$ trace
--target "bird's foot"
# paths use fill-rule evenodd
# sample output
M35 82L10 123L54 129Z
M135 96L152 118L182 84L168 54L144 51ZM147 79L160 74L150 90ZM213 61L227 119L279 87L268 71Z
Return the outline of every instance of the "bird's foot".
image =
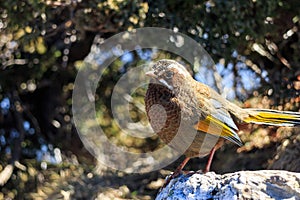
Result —
M189 176L190 176L194 174L199 172L202 173L204 172L202 170L196 171L184 171L180 170L182 171L176 171L172 174L168 176L163 186L161 187L164 188L168 185L171 180L178 177L183 174Z
M176 169L173 173L172 175L171 175L167 178L165 183L162 188L164 188L168 185L171 180L177 177L178 177L178 175L182 174L182 170L183 168L189 160L191 158L187 157L182 161L182 162Z
M164 188L168 185L171 180L177 177L182 174L183 174L183 171L182 170L178 171L177 170L175 171L170 175L168 176L163 186L161 187Z

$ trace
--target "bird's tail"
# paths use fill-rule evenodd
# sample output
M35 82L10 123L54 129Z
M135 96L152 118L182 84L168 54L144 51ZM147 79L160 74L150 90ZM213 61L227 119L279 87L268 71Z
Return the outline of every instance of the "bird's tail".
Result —
M281 111L265 109L245 109L243 110L247 110L248 116L243 119L244 122L251 123L261 124L279 126L289 126L300 125L300 114L299 112Z

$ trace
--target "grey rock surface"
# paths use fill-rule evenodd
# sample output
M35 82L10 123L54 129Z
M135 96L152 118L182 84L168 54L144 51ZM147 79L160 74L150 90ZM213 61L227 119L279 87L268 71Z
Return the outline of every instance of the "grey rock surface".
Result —
M198 172L191 174L182 175L170 181L169 184L158 193L156 200L193 199L191 200L210 199L271 199L280 200L278 199L300 200L300 173L291 172L280 170L262 170L260 171L242 171L221 175L210 172L204 174L200 172Z

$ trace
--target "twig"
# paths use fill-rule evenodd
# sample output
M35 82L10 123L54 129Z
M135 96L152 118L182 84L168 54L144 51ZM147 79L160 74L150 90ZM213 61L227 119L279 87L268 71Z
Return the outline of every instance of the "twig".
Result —
M10 178L12 174L14 167L14 165L12 164L8 164L4 169L4 170L0 172L0 186L2 186L6 184L6 183Z

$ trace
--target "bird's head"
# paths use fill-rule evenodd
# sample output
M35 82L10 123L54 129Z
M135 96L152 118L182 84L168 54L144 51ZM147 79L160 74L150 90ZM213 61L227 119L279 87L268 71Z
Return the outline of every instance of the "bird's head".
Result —
M163 59L156 62L151 66L152 70L147 72L146 71L146 75L151 77L155 79L165 86L171 90L173 90L183 84L192 77L185 67L173 60L165 59Z

